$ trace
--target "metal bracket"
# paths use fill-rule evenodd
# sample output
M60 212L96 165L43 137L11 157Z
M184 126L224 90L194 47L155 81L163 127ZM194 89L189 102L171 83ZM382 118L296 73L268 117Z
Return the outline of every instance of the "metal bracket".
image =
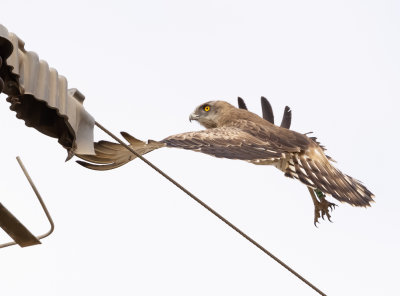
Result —
M44 234L38 236L34 236L17 218L0 203L0 227L15 241L6 243L0 244L0 248L3 248L18 244L21 247L25 247L34 245L41 244L40 240L50 235L54 230L54 223L46 206L41 196L32 180L27 171L20 158L16 157L17 160L23 172L26 177L39 201L44 212L50 224L50 230Z

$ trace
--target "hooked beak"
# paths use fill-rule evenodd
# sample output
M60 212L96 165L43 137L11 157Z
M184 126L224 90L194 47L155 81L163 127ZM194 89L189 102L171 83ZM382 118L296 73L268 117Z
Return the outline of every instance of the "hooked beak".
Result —
M191 122L193 120L198 120L199 117L200 116L194 113L191 113L189 117L189 121Z

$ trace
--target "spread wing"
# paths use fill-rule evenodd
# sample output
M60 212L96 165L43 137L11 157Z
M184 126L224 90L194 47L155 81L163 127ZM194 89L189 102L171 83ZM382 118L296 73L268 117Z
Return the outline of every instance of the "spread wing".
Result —
M142 155L159 148L163 147L180 148L200 152L221 158L244 160L256 164L272 164L283 163L278 165L284 171L286 176L297 179L306 185L320 190L343 202L358 206L368 206L373 198L373 194L359 181L342 173L331 165L322 148L315 140L293 131L274 126L263 126L250 121L242 120L237 120L233 125L229 126L179 134L168 137L161 141L150 141L146 143L135 138L124 132L121 133L128 142L133 150ZM127 163L137 157L121 145L105 141L95 143L96 155L77 155L88 162L77 161L78 163L88 168L96 170L107 170L116 168Z
M280 159L284 150L273 142L266 140L262 140L239 128L240 127L231 126L227 127L215 128L196 132L190 132L171 136L161 141L168 147L180 148L190 150L197 151L217 157L223 158L245 160L249 161L257 159L262 159L269 160Z
M278 137L272 132L267 129L252 122L244 120L238 120L235 125L179 134L168 137L161 141L150 141L146 143L135 138L124 132L122 134L126 140L130 143L131 148L142 155L159 148L164 147L178 148L196 151L211 155L215 157L250 161L254 160L273 161L281 159L285 153L292 152L298 152L306 147L311 142L304 140L308 138L303 135L290 131L291 137ZM95 143L96 155L77 155L81 158L92 163L88 163L80 161L78 163L88 168L98 170L106 170L116 168L125 164L135 158L129 151L122 146L118 144L105 141ZM296 143L296 138L291 134L297 134L301 140Z

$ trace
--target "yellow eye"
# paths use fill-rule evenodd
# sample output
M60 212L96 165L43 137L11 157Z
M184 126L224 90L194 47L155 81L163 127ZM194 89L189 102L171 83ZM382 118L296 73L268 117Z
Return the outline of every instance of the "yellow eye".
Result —
M208 112L210 109L210 105L209 107L208 105L204 107L204 111Z

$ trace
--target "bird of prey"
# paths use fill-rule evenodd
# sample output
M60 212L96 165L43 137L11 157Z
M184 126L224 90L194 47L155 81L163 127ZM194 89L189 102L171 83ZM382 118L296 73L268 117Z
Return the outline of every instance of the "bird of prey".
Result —
M329 202L325 199L326 195L319 190L307 187L311 196L314 206L314 226L318 221L318 219L322 217L324 220L324 216L327 216L328 220L331 221L330 218L331 218L330 213L325 209L332 209L337 205ZM265 97L261 97L262 114L264 119L274 124L274 117L273 113L272 108L269 102ZM291 124L292 115L291 110L288 106L285 106L284 112L281 124L280 126L289 129ZM238 107L242 109L248 110L246 105L244 101L241 97L238 97ZM315 136L310 138L316 141Z
M325 154L325 148L318 143L315 138L287 129L290 125L291 113L287 111L282 123L284 127L273 124L273 116L272 109L265 98L263 105L263 118L247 110L243 100L239 99L239 109L224 101L209 101L198 106L190 115L189 119L197 121L207 129L203 130L183 133L170 136L160 141L150 140L146 143L137 139L125 132L121 132L124 138L130 143L130 147L136 152L142 155L163 147L178 148L196 151L211 155L215 157L242 160L258 165L272 165L279 169L288 177L297 179L308 187L312 197L315 190L320 200L313 198L315 209L314 224L320 216L330 218L329 210L335 205L325 200L325 194L331 195L336 199L354 206L367 207L373 201L374 195L359 181L343 173L332 165L330 157ZM107 170L120 167L137 157L119 144L106 141L100 141L95 144L96 155L77 155L81 158L92 163L80 161L78 163L89 169L100 170Z

